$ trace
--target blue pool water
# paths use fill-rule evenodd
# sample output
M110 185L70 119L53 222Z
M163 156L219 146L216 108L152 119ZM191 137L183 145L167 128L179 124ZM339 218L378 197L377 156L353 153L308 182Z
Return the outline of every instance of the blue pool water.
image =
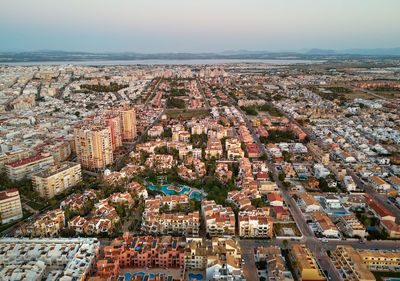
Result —
M177 191L173 190L167 188L174 185L168 184L166 185L162 185L161 188L161 192L162 192L166 195L172 195L177 194L179 195L184 194L189 195L189 199L192 199L201 200L206 197L205 193L201 191L187 186L179 185L175 186L181 190ZM150 183L147 187L151 190L155 191L160 190L157 187Z
M335 215L344 215L347 213L343 211L336 211L332 213Z
M136 276L139 275L143 277L147 275L148 275L150 279L151 279L155 278L155 274L149 274L142 272L138 272L136 273L132 273L134 274L129 273L125 273L124 276L125 280L127 281L131 280L131 278Z
M394 278L388 277L390 278L381 278L385 281L400 281L400 278Z
M188 275L189 279L190 280L194 279L199 280L203 280L203 275L201 274L193 274L191 273Z

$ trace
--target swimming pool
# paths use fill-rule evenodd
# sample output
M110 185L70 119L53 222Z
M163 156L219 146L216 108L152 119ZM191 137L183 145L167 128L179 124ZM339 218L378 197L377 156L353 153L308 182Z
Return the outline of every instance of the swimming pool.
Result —
M344 215L347 213L344 211L334 211L333 214L336 215Z
M175 186L171 184L162 185L160 189L157 188L157 187L150 183L147 187L151 190L164 192L163 193L166 195L173 195L177 194L179 195L184 194L189 196L189 199L195 199L200 201L201 200L207 196L208 195L204 192L200 190L186 186L182 185L179 185Z
M124 276L125 281L129 281L130 280L134 277L138 275L142 276L143 279L147 274L151 280L152 279L155 278L155 274L150 274L152 273L148 274L143 272L138 272L136 273L125 273Z
M189 273L188 278L189 276L189 280L195 279L198 280L203 280L203 275L201 274L197 274Z

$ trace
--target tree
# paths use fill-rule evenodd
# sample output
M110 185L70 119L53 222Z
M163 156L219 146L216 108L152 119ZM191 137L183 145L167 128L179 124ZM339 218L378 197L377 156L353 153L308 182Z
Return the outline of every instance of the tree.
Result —
M162 207L159 208L160 213L163 213L169 210L169 206L166 202Z
M251 202L254 207L259 208L266 207L266 205L264 201L262 200L264 199L258 198L254 198L256 199L252 199Z
M286 178L286 177L285 173L280 173L278 177L280 181L284 181Z
M284 239L286 240L283 240L283 244L286 250L288 245L288 240Z

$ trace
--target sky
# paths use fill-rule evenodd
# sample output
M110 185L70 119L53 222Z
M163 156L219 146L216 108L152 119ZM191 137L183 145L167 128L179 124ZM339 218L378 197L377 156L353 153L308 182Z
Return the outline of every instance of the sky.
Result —
M218 52L228 50L239 50L292 51L316 48L338 50L352 48L389 48L400 47L400 0L394 0L108 0L0 0L0 51L64 50L69 51L100 52L131 52L148 53L171 52Z

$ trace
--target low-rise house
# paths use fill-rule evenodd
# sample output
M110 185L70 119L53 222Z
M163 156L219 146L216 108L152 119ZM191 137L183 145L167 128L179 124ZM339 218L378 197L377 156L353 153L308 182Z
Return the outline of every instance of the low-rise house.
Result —
M108 199L111 203L116 204L120 204L125 206L126 207L130 208L133 206L134 202L130 193L126 192L122 193L117 192L119 193L113 193Z
M330 209L338 209L342 208L342 203L341 205L340 197L333 194L329 194L325 196L324 196L322 200L323 200L327 208L328 207Z
M371 176L369 179L371 183L375 189L381 192L386 191L388 191L390 188L391 187L390 184L385 181L381 178L377 176Z
M303 210L308 213L318 211L322 210L321 209L321 207L317 200L313 197L311 193L306 192L302 192L300 196L301 197L300 201L300 205L301 205Z
M400 192L400 178L396 176L390 176L388 179L388 180L396 190Z
M391 220L381 220L380 223L380 227L385 230L388 235L389 238L394 239L400 239L400 225L395 222Z
M267 194L273 192L279 192L279 189L277 184L275 183L277 182L267 181L258 181L258 187L260 194Z
M317 179L322 178L324 178L330 175L330 171L321 164L315 164L314 167L314 172L315 176Z
M23 235L34 237L38 236L43 237L53 237L59 235L60 231L65 227L65 220L64 211L60 209L56 209L48 212L42 215L37 218L32 222L26 223L22 225L19 231Z
M337 237L339 236L339 232L336 226L335 225L328 216L327 214L321 211L317 211L312 213L313 218L319 230L323 236L328 237Z
M352 177L350 176L345 176L344 179L344 183L346 190L350 192L355 191L358 189L357 186L354 181Z
M126 185L126 190L135 196L139 198L147 199L148 198L148 194L147 190L144 186L137 182L130 182L130 183Z
M269 202L271 206L283 206L283 201L279 193L271 193L267 194L267 197Z
M376 217L381 221L391 221L395 222L396 218L393 214L382 205L373 199L371 198L367 198L368 200L368 206L369 208L375 216Z
M223 182L227 182L228 181L232 178L233 172L229 170L228 164L226 163L221 162L217 162L215 170L215 177L218 179Z
M158 171L165 171L169 169L170 169L176 165L176 160L174 160L172 155L156 154L151 154L146 160L145 164L148 168L155 169Z

